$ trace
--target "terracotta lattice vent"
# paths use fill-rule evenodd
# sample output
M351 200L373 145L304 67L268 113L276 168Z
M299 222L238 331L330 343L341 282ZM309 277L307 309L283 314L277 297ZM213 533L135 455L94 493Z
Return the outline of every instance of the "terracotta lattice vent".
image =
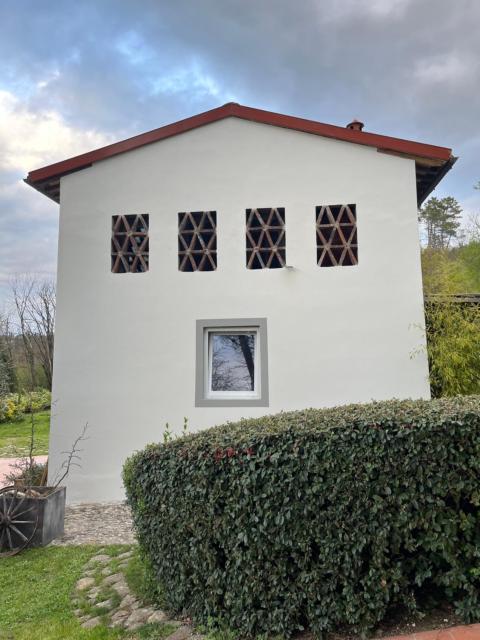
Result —
M317 262L319 267L344 266L358 265L358 251L356 217L356 204L343 205L316 206L316 215L317 255Z
M178 214L178 260L179 270L187 272L198 271L212 271L217 269L217 246L216 223L216 211L201 211L199 212L182 212Z
M111 271L114 273L138 273L148 271L149 259L149 214L143 214L141 215L118 215L112 216L111 262Z
M281 268L286 266L285 227L285 208L259 208L246 210L246 261L248 269Z

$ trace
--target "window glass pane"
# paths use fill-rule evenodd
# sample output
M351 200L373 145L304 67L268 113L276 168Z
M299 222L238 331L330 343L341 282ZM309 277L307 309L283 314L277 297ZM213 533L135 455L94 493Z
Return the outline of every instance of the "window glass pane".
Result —
M210 343L211 391L254 391L255 385L255 360L256 334L246 332L229 334L220 332L210 332L209 337Z

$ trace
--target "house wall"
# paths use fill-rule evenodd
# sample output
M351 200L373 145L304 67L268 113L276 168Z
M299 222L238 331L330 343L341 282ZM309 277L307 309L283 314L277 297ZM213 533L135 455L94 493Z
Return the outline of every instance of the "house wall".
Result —
M74 468L67 481L69 502L122 499L121 466L126 457L149 442L161 440L165 424L178 433L186 416L191 431L230 420L287 410L393 398L429 397L428 373L423 334L424 321L417 221L414 162L366 147L266 125L230 118L98 163L61 179L61 200L57 316L50 463L52 477L84 424L88 422L88 439L83 444L81 468ZM195 407L195 324L202 318L268 318L269 407ZM319 268L316 264L315 205L356 203L360 265L353 267ZM247 270L245 266L245 211L247 207L286 207L287 262L293 269ZM216 272L179 273L177 263L177 215L178 211L217 210L218 267ZM150 213L150 271L142 274L111 274L110 269L111 215Z

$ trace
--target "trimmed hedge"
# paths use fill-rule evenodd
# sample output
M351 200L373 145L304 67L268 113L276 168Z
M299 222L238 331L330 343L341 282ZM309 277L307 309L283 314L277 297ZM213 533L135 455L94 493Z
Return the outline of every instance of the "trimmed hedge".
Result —
M124 466L124 480L140 544L152 563L163 588L167 604L174 612L186 611L199 623L212 618L246 635L263 633L288 635L307 626L317 633L346 626L355 632L365 633L383 619L391 606L405 605L413 609L419 592L450 600L464 620L480 619L480 395L428 401L395 401L286 413L220 426L159 445L152 445L132 456Z

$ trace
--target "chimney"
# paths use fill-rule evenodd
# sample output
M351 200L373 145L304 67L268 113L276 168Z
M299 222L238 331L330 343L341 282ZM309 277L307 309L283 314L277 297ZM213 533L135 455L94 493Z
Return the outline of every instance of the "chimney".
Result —
M353 120L353 121L346 125L346 128L352 130L358 131L362 131L364 126L364 123L356 119Z

